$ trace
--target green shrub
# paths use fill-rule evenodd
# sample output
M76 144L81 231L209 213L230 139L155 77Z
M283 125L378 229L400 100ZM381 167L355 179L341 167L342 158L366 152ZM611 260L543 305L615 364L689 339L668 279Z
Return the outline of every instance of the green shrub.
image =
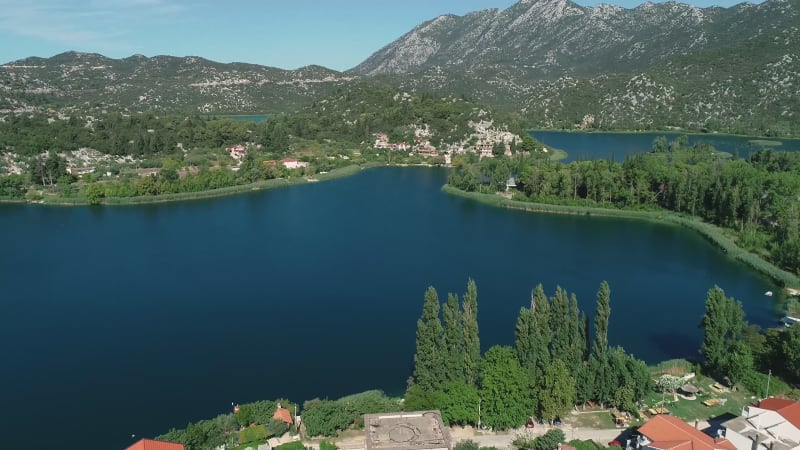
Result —
M455 446L455 450L479 450L479 445L477 442L470 440L465 440L458 442Z
M330 442L324 440L320 442L320 450L336 450L339 448L336 445Z
M791 391L791 387L785 382L773 374L770 378L767 374L754 371L748 372L739 383L749 391L758 397L762 397L766 394L767 383L769 377L769 396L772 396L789 393Z
M239 432L239 443L242 444L256 441L265 439L271 436L268 430L264 426L260 425L256 425L245 428Z
M294 441L292 442L280 445L274 448L273 450L306 450L306 447L304 447L303 443L299 441Z

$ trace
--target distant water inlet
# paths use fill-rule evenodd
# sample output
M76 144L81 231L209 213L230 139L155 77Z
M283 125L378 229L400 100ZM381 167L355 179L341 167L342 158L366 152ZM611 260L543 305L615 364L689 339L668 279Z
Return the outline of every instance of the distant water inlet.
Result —
M605 159L612 158L620 162L630 155L650 151L656 138L664 136L668 142L684 135L677 133L660 133L656 132L640 133L617 133L550 131L532 131L531 135L544 144L566 151L568 155L567 161L587 159ZM700 143L707 143L713 146L718 151L745 157L752 152L764 148L787 151L800 151L800 139L761 138L753 137L709 134L687 134L688 145L694 145Z
M776 288L687 229L634 220L537 214L494 208L442 193L447 171L436 168L380 168L340 180L211 200L132 207L76 208L0 205L0 362L0 397L3 402L3 448L48 449L51 440L38 438L44 425L64 448L121 449L132 443L130 436L153 436L196 420L228 412L232 403L284 397L300 402L317 397L331 398L375 388L400 395L412 368L416 326L426 287L435 286L443 299L448 292L463 293L469 276L477 282L482 347L512 343L518 310L529 304L529 292L540 281L550 295L558 285L576 293L581 308L592 315L599 282L608 280L612 293L609 341L648 361L697 356L706 290L717 284L743 303L749 321L762 325L779 324L773 301L763 293ZM42 421L43 411L58 411L58 419Z

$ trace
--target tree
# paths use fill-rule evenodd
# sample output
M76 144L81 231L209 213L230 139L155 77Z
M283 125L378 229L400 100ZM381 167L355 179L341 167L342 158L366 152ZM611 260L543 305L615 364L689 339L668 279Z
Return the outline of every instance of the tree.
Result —
M464 345L464 367L465 381L469 384L475 385L477 381L479 372L479 366L481 358L478 324L477 316L478 312L477 297L477 289L475 281L470 278L467 285L467 291L463 296Z
M666 392L673 393L682 386L683 380L679 377L667 374L663 374L656 380L655 385L658 390L662 392Z
M567 292L558 285L555 293L550 302L550 327L552 331L551 348L551 356L553 360L560 359L565 362L572 360L571 355L571 335L572 327L570 323L569 298Z
M304 403L303 414L303 422L305 425L308 436L336 436L339 431L345 429L353 423L354 414L347 404L340 402L328 400L311 400Z
M413 379L413 383L426 391L432 392L438 390L445 382L443 375L444 371L443 365L444 361L442 349L443 345L442 341L443 329L439 316L440 305L437 292L433 287L429 287L425 293L423 311L422 315L417 324L416 345L416 352L414 358L415 365Z
M545 370L542 386L539 395L539 416L545 420L551 421L569 411L574 404L576 393L575 378L573 378L566 364L560 360L556 360Z
M800 324L794 324L789 329L782 333L781 346L785 367L784 371L788 375L790 380L794 381L795 383L800 382Z
M487 351L481 365L481 387L480 391L482 415L481 419L487 426L498 429L506 429L520 426L526 422L532 410L530 397L528 393L528 376L523 368L519 364L515 351L509 347L494 346Z
M443 307L444 327L444 342L445 374L448 381L463 381L465 377L464 362L465 364L464 347L464 326L463 317L459 303L458 296L454 294L448 294L448 299Z
M749 349L742 341L742 337L746 324L741 304L732 298L726 297L724 291L716 286L708 291L706 302L706 311L701 323L704 335L701 351L704 357L706 367L716 374L729 377L733 383L740 379L748 365L752 368L752 356Z
M603 281L600 286L597 296L597 301L596 312L594 321L595 337L592 346L592 353L600 358L605 355L608 348L608 326L610 314L610 289L607 282Z
M559 448L559 444L565 440L565 436L562 430L557 428L549 430L543 435L534 440L533 450L554 450Z
M440 394L437 402L442 414L443 419L448 426L456 424L460 425L477 424L478 419L479 397L478 389L474 386L461 382L456 381L448 384Z

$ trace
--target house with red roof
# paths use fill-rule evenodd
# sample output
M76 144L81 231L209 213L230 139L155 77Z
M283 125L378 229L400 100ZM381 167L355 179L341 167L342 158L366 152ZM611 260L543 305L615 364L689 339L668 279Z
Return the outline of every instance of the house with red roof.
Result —
M244 157L246 155L247 151L246 147L240 144L232 147L228 147L227 150L231 157L235 159L240 159Z
M735 444L737 450L800 450L800 403L785 399L769 398L743 408L741 416L723 423L725 437Z
M664 415L659 415L652 418L638 429L640 436L638 446L645 449L656 450L737 450L733 443L722 437L713 438L677 417Z
M137 442L125 450L184 450L183 444L179 444L167 442L148 439L142 439Z
M293 421L291 412L287 409L282 407L279 403L278 406L273 416L273 420L274 419L280 420L288 425L292 425Z

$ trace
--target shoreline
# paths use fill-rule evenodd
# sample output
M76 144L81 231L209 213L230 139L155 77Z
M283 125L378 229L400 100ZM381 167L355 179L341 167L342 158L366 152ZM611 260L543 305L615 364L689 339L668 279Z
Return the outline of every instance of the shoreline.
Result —
M644 130L640 131L632 130L590 130L592 131L582 130L552 129L543 128L528 129L528 133L541 132L575 133L592 134L616 134L625 135L648 134L682 135L699 136L714 136L746 138L753 138L751 140L779 140L800 141L800 136L793 136L789 137L781 136L770 136L743 134L739 134L719 132L708 132L681 130Z
M463 191L446 184L441 189L447 194L469 199L492 206L539 213L577 215L634 219L639 220L646 220L688 228L698 233L705 239L735 260L744 264L758 273L763 275L783 287L800 285L800 277L784 270L763 259L759 256L737 246L735 242L724 234L722 228L705 222L697 218L681 216L669 211L646 211L624 210L587 206L578 206L538 203L513 200L493 194L488 194Z
M355 164L338 168L326 173L319 173L311 177L278 178L202 191L167 194L163 194L152 196L114 197L103 198L99 204L91 205L87 199L82 197L46 197L42 200L34 201L23 199L16 199L0 198L0 204L36 205L62 207L95 206L137 206L219 198L286 187L330 181L351 176L365 170L381 167L440 167L432 164L402 164L378 162L372 162L359 165Z
M278 178L202 191L154 195L156 196L111 197L105 198L97 205L91 205L87 199L82 197L71 197L65 198L55 197L38 201L31 201L24 199L0 199L0 204L17 204L55 206L140 206L144 205L219 198L252 192L266 191L277 188L329 181L354 175L362 170L380 166L382 164L368 163L361 165L352 165L339 168L323 174L317 174L312 178L303 177L287 178Z

